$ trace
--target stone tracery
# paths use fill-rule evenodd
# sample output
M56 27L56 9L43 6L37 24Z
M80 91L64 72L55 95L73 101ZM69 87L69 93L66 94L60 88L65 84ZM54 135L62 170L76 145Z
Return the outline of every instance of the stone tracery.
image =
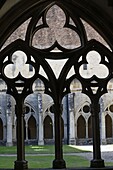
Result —
M93 119L94 123L93 124L93 139L98 141L98 146L94 143L94 158L91 162L91 167L98 167L96 166L104 167L104 162L101 158L100 152L99 125L99 116L98 118L99 110L99 100L102 95L107 92L107 85L108 81L112 78L112 65L110 65L110 61L112 64L112 53L104 46L100 43L94 40L88 41L85 33L85 29L79 17L75 16L73 20L76 26L69 25L69 16L70 18L68 11L66 14L66 28L64 28L64 23L61 23L61 30L71 29L77 33L80 38L81 44L80 48L69 49L65 48L65 43L63 47L59 42L56 37L58 36L53 36L57 39L52 40L52 44L45 49L39 49L32 47L32 41L35 33L41 29L49 29L48 26L51 27L51 23L47 24L45 18L47 12L51 8L47 8L42 14L43 20L43 25L36 26L37 22L36 16L33 14L32 18L27 29L27 32L25 40L17 40L5 48L1 53L0 65L1 67L1 77L6 83L8 87L7 93L11 94L15 99L17 104L16 108L17 124L17 129L18 135L22 134L23 122L23 104L25 97L32 93L32 86L34 81L38 78L42 80L45 86L45 93L49 95L53 98L54 103L53 108L54 106L55 122L55 145L56 149L55 155L55 159L53 163L53 168L66 168L65 162L63 159L61 133L59 135L60 137L57 136L58 132L60 132L61 125L62 103L61 103L64 96L70 92L70 84L73 79L76 78L81 82L82 86L82 92L88 96L91 100L91 112L94 118ZM10 55L18 50L22 50L26 54L28 63L34 66L35 71L34 76L27 79L27 77L20 75L15 76L11 81L10 77L6 76L3 71L6 66L11 62L9 57L7 62L3 62L6 56L10 56ZM101 78L98 76L98 72L96 75L91 74L88 78L82 76L79 72L80 67L87 62L88 62L87 57L87 53L92 50L96 50L95 51L102 56L101 62L102 60L101 66L103 65L108 68L109 72L109 77L107 73L106 76ZM57 60L57 58L61 60L65 58L68 59L57 79L55 75L51 68L51 65L47 61L48 58ZM22 164L22 170L25 165L27 170L27 163L25 160L25 156L22 151L24 150L23 139L23 135L21 141L19 141L19 135L17 143L18 149L17 151L18 159L15 163L15 169L18 169L20 163L20 159ZM68 73L73 66L75 73L71 77L66 79ZM47 75L47 78L39 74L39 68L42 67ZM56 48L61 52L50 52ZM22 92L20 95L18 88L21 87ZM93 88L97 88L96 93L93 93ZM22 148L23 149L19 150L20 142L22 144ZM83 56L83 59L79 62L80 56ZM35 62L31 61L31 55L32 57ZM19 124L22 125L21 130L19 125ZM50 34L51 35L51 30L49 30ZM37 18L40 19L40 16ZM24 159L24 163L22 162ZM95 121L97 124L96 126ZM53 35L53 30L52 34Z

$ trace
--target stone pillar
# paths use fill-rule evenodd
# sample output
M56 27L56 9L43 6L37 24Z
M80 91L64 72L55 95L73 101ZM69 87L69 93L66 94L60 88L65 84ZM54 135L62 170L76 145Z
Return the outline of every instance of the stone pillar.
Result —
M60 104L56 103L55 105L54 103L54 112L55 118L54 116L55 120L55 158L53 162L53 168L56 169L64 169L66 168L66 164L64 159L63 158L63 154L62 141L61 126L61 120L62 110L62 106Z
M13 141L16 141L16 124L14 122L13 127L13 132L12 130L13 137Z
M43 131L43 124L42 113L39 113L39 132L38 145L44 145Z
M75 124L74 109L74 100L75 94L73 93L69 94L68 95L68 109L69 123L69 144L76 144L75 139Z
M101 159L101 155L100 144L100 122L99 118L100 106L99 104L95 102L96 103L91 104L92 121L92 125L93 137L93 159L91 161L90 167L93 168L101 168L105 167L104 162L105 161Z
M104 106L104 102L102 98L102 96L99 101L100 105L100 134L101 140L101 144L106 144L106 137L105 124L105 117Z
M42 111L43 113L42 102L42 95L40 92L37 97L38 99L38 108L39 122L39 132L37 132L38 134L38 145L44 145L44 142L43 135L44 137L43 132L43 119L42 114L43 116Z
M9 109L7 109L7 141L6 145L8 146L12 146L13 145L12 138L12 119L11 114Z
M75 128L74 117L74 113L72 112L70 112L70 121L69 125L70 123L69 136L69 144L76 144L75 139Z
M106 138L105 125L105 115L106 114L102 113L101 118L101 142L102 144L106 144Z
M7 108L6 112L7 116L7 140L6 145L8 146L12 146L13 145L12 140L12 111L11 102L11 98L9 94L7 97Z
M88 138L88 120L86 123L86 138Z
M64 144L67 144L65 143L69 144L68 139L69 141L68 136L68 128L69 124L68 126L69 122L68 124L69 117L68 119L68 115L67 111L68 113L67 101L67 97L66 95L63 99L63 113L62 117L64 121Z
M24 140L28 141L28 125L27 122L25 126L26 128L26 139Z
M24 134L24 114L23 107L24 105L23 98L21 98L20 95L17 101L17 104L15 108L15 111L17 119L17 159L14 163L14 170L28 170L28 163L25 159L25 149Z

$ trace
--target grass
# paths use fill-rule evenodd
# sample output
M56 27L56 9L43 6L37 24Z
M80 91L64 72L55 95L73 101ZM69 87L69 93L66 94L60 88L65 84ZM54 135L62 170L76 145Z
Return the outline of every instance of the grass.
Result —
M26 159L28 162L28 167L31 168L52 168L52 163L54 159L54 155L43 156L37 155L40 154L54 154L54 146L52 145L48 145L50 146L44 145L46 146L27 146L25 147L26 153L36 154L36 156L30 155L28 156L27 154ZM64 159L66 162L66 164L67 168L82 167L89 167L90 165L90 161L89 161L84 158L79 156L65 155L64 154ZM16 156L1 156L0 159L0 168L14 168L14 161L16 161ZM10 147L0 146L0 154L16 154L16 146ZM63 148L64 153L69 153L80 152L84 152L80 150L67 145L64 145ZM106 166L113 166L113 163L109 162L105 163ZM86 152L88 151L83 151Z
M33 154L54 154L54 145L45 145L43 146L25 146L25 150L26 154L30 154L28 153ZM16 154L17 151L16 146L8 147L4 146L0 146L0 154ZM82 151L78 149L72 147L68 145L64 145L63 148L63 152L66 153L71 153L84 152L88 152L86 151Z
M54 156L26 156L26 160L28 161L28 167L31 168L52 168L52 163L54 159ZM79 156L66 156L68 155L64 156L64 160L66 161L66 166L67 168L82 167L89 167L90 165L90 161L87 160ZM9 157L5 156L7 157L0 157L0 168L14 168L14 162L16 159L16 157ZM106 166L113 166L113 163L106 163Z
M28 167L31 168L50 168L52 167L52 163L54 159L54 156L26 156L26 160L28 161ZM66 161L66 164L68 168L71 167L71 168L76 167L83 167L81 166L87 167L89 166L89 162L85 159L81 157L77 156L64 156L64 160ZM0 157L0 168L14 168L14 162L16 159L16 157L10 156L12 157L7 157L8 156L4 157Z

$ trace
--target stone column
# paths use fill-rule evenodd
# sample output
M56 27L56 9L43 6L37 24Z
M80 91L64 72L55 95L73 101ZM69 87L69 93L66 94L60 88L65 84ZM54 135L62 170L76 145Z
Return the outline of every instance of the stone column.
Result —
M26 139L24 140L28 141L28 121L25 126L26 128Z
M68 128L69 124L68 126L69 122L68 124L69 117L68 119L68 112L67 101L67 97L66 95L63 99L63 113L62 117L64 121L64 141L65 145L67 142L69 145L68 139L69 141L68 136L68 130L69 126Z
M13 145L12 138L12 120L11 113L9 109L7 109L7 141L6 145L8 146L12 146Z
M74 113L72 112L70 112L70 121L69 125L70 123L69 136L69 144L76 144L75 139L75 125L74 121L75 117L74 119Z
M99 101L100 105L100 134L101 140L101 144L106 144L106 137L105 124L105 117L104 106L104 102L102 98L102 96Z
M43 119L42 115L43 117L42 111L43 113L42 102L42 94L40 93L39 92L37 97L38 101L38 108L39 122L39 132L37 132L38 134L38 145L44 145L44 142L43 135L44 137L43 132Z
M101 115L101 140L102 144L106 144L106 138L105 125L105 114L103 112Z
M86 123L86 138L88 138L88 120Z
M14 163L14 170L28 170L28 163L25 159L25 149L24 134L24 114L23 107L24 105L23 98L20 97L22 96L19 96L17 102L17 104L15 108L15 111L17 119L17 159Z
M93 168L101 168L105 167L104 162L105 161L101 159L101 155L100 144L100 123L99 118L100 106L99 104L95 102L96 103L92 103L91 106L92 119L92 123L93 139L93 159L91 161L90 167Z
M9 94L7 97L7 108L6 112L7 116L7 133L6 131L7 135L6 134L7 138L6 141L7 139L6 145L8 146L12 146L13 145L12 138L12 116L11 103L11 99Z
M38 145L44 145L44 141L43 132L43 124L42 113L39 113L39 134Z
M66 168L66 164L64 159L63 158L63 152L62 143L61 124L62 107L60 104L56 103L55 105L54 103L54 112L55 118L54 116L55 120L55 158L53 162L53 169L64 169Z
M69 116L69 144L76 144L75 139L75 124L74 109L74 95L75 97L74 93L70 93L72 94L68 94L68 110L69 114L68 112Z

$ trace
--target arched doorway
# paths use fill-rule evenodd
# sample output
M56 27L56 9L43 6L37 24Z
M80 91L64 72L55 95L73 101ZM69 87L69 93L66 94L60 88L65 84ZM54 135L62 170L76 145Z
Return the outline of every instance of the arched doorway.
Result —
M37 132L36 125L36 121L34 117L32 116L31 116L28 121L28 139L36 139L37 137Z
M53 139L53 125L51 117L47 115L44 120L44 139Z
M105 117L105 121L106 133L106 138L111 138L112 136L112 120L109 114L108 113Z
M77 123L77 137L80 138L86 138L86 123L84 117L82 115L78 118Z

